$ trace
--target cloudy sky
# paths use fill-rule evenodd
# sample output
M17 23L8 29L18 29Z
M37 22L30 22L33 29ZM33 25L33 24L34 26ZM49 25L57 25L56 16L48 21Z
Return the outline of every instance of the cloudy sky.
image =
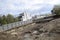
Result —
M34 15L35 14L39 14L37 13L41 14L46 13L50 13L50 11L53 7L54 5L59 4L60 4L60 0L0 0L0 14L6 14L10 13L15 15L20 13L23 12L28 12Z

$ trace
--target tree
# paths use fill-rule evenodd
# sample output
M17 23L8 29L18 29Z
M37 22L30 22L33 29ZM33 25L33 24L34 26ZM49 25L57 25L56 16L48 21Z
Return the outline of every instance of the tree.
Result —
M2 25L2 21L1 23L2 20L2 17L0 15L0 25Z
M24 16L24 13L20 13L18 17L19 21L22 21L22 17Z
M7 23L11 23L14 22L14 16L10 14L8 14L7 17Z
M60 5L55 5L51 12L52 12L52 14L60 15Z
M15 22L19 21L18 17L15 17L14 19L14 23Z
M5 15L4 14L1 18L1 24L7 24L7 20Z

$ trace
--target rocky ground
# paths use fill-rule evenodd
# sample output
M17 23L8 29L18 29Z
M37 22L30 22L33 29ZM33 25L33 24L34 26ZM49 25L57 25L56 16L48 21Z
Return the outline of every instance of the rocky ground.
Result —
M60 18L56 19L55 19L51 21L43 23L33 23L29 25L20 27L21 28L15 28L15 29L4 32L1 32L0 35L0 40L60 40Z

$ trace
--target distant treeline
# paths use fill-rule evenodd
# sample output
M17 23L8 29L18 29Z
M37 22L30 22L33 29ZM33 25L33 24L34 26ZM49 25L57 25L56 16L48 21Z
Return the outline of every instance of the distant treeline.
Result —
M21 21L21 17L20 19L18 15L18 17L14 17L13 15L9 14L7 15L5 15L1 16L0 14L0 25L7 24L19 21Z

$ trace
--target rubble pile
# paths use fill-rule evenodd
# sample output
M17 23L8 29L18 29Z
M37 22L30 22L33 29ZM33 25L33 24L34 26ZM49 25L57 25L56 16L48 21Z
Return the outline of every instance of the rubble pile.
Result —
M24 27L22 27L17 29L16 28L14 32L6 33L0 33L0 40L60 40L60 18L56 19L55 19L51 21L43 23L35 23L31 25Z

